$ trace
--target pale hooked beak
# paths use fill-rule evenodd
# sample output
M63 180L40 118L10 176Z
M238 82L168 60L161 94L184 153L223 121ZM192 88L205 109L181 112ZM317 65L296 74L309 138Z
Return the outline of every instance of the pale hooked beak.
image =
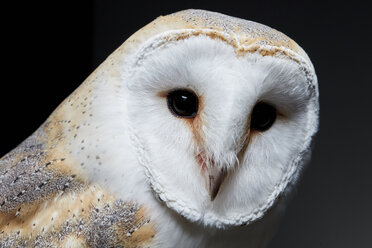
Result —
M216 197L223 182L227 175L226 169L222 168L219 172L215 173L210 173L209 176L209 192L211 199L212 202Z
M216 197L218 193L223 182L227 175L227 170L224 168L216 168L216 167L213 160L209 160L209 166L207 166L205 161L202 155L200 153L197 157L197 159L202 169L202 171L207 181L208 189L211 201L213 201Z

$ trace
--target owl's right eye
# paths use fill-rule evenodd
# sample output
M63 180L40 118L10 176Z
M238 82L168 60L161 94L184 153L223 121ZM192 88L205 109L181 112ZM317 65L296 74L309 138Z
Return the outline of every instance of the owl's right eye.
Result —
M193 118L196 116L198 109L198 97L191 91L183 89L179 89L181 90L175 90L168 93L167 97L167 101L168 107L172 113L178 117L187 118Z

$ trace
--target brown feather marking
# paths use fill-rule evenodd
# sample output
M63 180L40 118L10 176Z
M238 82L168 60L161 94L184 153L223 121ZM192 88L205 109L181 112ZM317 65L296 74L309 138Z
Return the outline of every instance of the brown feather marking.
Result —
M140 247L144 246L152 241L155 235L155 229L154 225L150 221L146 212L146 211L142 206L135 215L135 219L134 226L129 231L127 226L117 225L116 230L118 237L121 237L120 243L123 247L130 248ZM121 235L126 232L125 236Z
M34 246L37 242L42 247L47 247L51 245L59 247L67 243L72 247L105 247L109 246L126 247L142 247L151 243L155 234L155 230L145 210L132 203L125 203L116 199L106 191L97 186L90 186L83 190L62 194L58 194L53 198L38 204L34 204L24 205L17 217L14 211L7 214L7 220L3 219L3 224L0 228L0 247L9 245L14 246L18 246L23 243L27 246Z
M71 234L65 238L62 240L61 240L59 245L58 246L58 247L75 248L87 248L89 247L86 241L82 236L78 236L75 234Z
M198 100L199 105L198 107L198 111L197 115L193 118L187 119L183 119L188 125L194 138L195 143L201 147L204 141L203 127L206 123L203 122L203 120L202 115L203 117L204 101L203 96L197 96L199 97Z

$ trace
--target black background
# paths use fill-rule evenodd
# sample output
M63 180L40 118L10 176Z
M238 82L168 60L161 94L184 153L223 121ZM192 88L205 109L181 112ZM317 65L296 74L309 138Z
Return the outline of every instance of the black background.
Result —
M320 130L317 136L312 159L299 185L297 194L289 206L285 217L276 236L271 244L270 248L359 247L372 247L372 165L371 160L372 146L371 75L372 35L370 6L354 1L343 2L285 1L194 1L181 2L171 1L134 2L98 1L47 1L50 3L22 3L2 4L1 27L2 47L0 96L0 156L4 155L36 130L56 107L115 49L134 32L157 17L183 9L194 8L206 9L259 22L279 30L291 37L305 49L315 66L320 86Z

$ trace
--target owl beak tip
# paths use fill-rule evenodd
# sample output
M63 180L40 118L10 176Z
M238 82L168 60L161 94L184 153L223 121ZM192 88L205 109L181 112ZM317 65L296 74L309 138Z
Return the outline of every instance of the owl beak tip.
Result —
M209 176L209 185L210 191L209 189L211 200L212 201L214 201L218 193L223 182L227 175L227 173L225 169L221 169L221 171L217 174L216 178L212 175Z

